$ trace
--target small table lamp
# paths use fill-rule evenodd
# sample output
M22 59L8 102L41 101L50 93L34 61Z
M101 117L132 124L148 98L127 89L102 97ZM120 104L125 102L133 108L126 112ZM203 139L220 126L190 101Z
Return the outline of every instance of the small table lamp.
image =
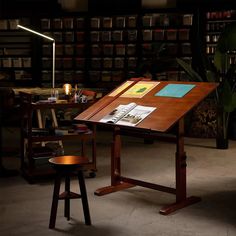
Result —
M52 67L52 87L54 90L55 86L55 40L52 38L46 35L45 35L33 30L18 24L17 27L30 32L34 34L39 35L39 36L47 39L53 42L52 53L52 62L53 60Z

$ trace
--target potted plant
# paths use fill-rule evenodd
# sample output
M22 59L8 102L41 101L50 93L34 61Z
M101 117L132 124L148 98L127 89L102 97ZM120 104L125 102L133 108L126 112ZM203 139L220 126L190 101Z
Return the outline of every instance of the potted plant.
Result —
M149 78L153 80L157 80L157 74L160 73L165 72L169 67L173 67L176 63L176 61L170 53L168 48L166 44L161 42L154 42L156 43L152 43L150 48L145 48L141 49L143 50L144 59L142 58L138 65L136 69L136 72L137 76L141 77L145 77Z
M231 112L235 110L236 106L236 62L235 58L236 44L236 22L227 25L219 37L214 55L212 63L204 53L203 58L203 64L202 69L199 74L192 66L181 59L177 58L177 62L184 70L192 81L201 81L216 82L220 84L219 85L216 91L214 96L216 104L217 112L217 131L216 140L217 148L223 149L228 148L228 131L229 119Z

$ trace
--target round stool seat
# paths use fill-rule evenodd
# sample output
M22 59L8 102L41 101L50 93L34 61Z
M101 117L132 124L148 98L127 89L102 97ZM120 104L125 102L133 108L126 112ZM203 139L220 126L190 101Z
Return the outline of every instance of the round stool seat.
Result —
M50 157L49 162L52 164L58 166L76 166L86 164L89 162L88 158L79 156L59 156L51 158Z
M83 166L89 163L88 158L80 156L58 156L49 159L49 163L51 163L56 172L55 180L54 184L53 199L52 203L50 220L49 224L49 228L54 228L55 226L57 211L58 204L58 200L65 200L64 216L70 221L70 199L81 198L83 207L85 221L86 225L91 225L91 221L90 216L87 196L85 183L83 173ZM78 178L80 189L80 194L72 192L70 189L70 177L73 173L74 176L76 174ZM62 177L65 177L65 191L60 194L60 190L61 180Z

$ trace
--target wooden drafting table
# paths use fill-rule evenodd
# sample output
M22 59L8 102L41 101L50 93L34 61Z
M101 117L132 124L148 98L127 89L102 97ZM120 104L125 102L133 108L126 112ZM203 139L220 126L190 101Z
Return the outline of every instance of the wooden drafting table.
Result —
M80 114L75 119L79 121L87 122L95 124L101 124L100 120L116 108L121 104L127 104L131 102L134 102L140 105L155 107L158 108L135 127L130 127L113 124L105 124L114 127L111 160L111 185L106 187L101 188L95 191L95 194L100 196L106 194L132 187L137 185L177 195L174 203L164 207L159 212L166 215L179 209L197 202L200 201L200 197L187 197L186 184L186 154L184 150L184 116L190 111L207 96L217 88L218 84L205 82L180 82L172 81L155 82L158 84L148 92L143 94L143 96L136 96L135 94L128 96L124 96L131 88L141 82L141 80L125 81L120 87L105 96L96 103ZM121 146L121 135L128 135L138 137L138 134L141 138L145 137L158 138L159 134L163 135L163 139L167 139L164 141L171 141L176 143L175 165L176 173L176 186L173 188L130 178L121 175L120 158ZM168 85L180 85L191 85L194 87L182 97L154 96ZM173 138L164 135L174 127L176 134Z

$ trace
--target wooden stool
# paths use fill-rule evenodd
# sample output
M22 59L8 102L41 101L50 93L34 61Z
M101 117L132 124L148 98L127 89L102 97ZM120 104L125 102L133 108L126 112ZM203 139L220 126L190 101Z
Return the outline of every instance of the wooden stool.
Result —
M85 163L86 165L89 161L87 158L79 156L57 156L59 157L50 158L49 161L53 166L56 171L56 176L54 186L53 199L51 208L51 212L49 226L50 229L55 228L56 219L58 203L58 200L65 200L64 215L70 221L70 199L81 198L82 202L85 221L85 225L91 225L91 222L87 197L86 189L83 172L82 168ZM70 191L70 175L75 171L78 173L78 177L80 189L80 194L75 193ZM61 179L64 175L65 179L65 191L60 194L60 189Z

